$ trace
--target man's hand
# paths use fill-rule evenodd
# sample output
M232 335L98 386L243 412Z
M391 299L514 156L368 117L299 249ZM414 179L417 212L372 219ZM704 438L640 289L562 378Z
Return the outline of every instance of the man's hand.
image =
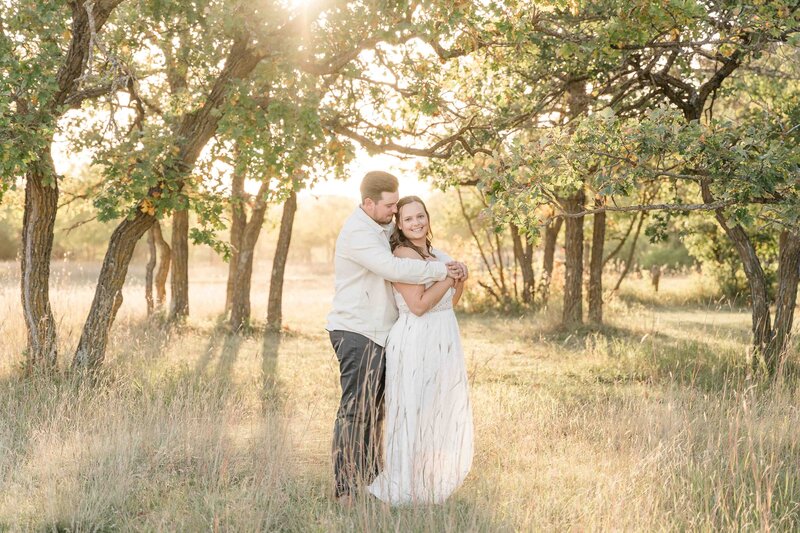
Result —
M466 264L466 263L461 262L459 263L460 265L462 270L463 276L461 280L462 282L467 280L469 276L468 268Z
M453 261L446 264L448 271L448 276L458 281L463 281L467 279L468 273L466 265L464 263Z

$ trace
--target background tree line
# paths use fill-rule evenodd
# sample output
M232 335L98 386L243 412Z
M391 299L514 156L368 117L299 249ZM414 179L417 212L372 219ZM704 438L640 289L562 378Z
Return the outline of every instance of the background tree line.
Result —
M268 326L279 330L281 288L297 210L297 192L319 180L342 175L357 143L370 151L429 158L422 172L451 193L446 204L455 208L486 272L478 282L498 307L545 305L549 301L558 239L564 240L562 323L572 329L587 321L602 324L604 302L630 272L642 241L676 243L677 237L733 297L746 283L752 315L754 365L775 372L786 355L796 301L800 239L798 232L800 105L797 88L800 4L784 0L763 3L715 1L625 2L308 2L297 8L280 3L128 1L110 0L49 5L28 2L0 7L0 129L2 187L24 190L20 251L22 307L28 332L28 369L54 367L57 333L49 302L49 276L57 214L71 201L61 191L91 199L99 221L112 224L92 306L72 360L77 369L100 366L136 244L148 238L148 276L157 285L153 305L165 299L169 271L168 319L177 323L189 315L189 241L208 244L230 260L228 302L230 328L237 331L251 323L249 297L254 250L270 206L281 206L274 253ZM50 149L57 137L91 158L98 174L75 188L56 175ZM603 280L614 262L620 266L611 288ZM246 193L246 182L258 183L257 194ZM540 264L534 244L542 244Z

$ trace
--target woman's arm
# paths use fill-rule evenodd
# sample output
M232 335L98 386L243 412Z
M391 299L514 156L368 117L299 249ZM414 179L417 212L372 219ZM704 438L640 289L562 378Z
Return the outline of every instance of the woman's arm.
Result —
M411 311L415 315L420 316L424 314L436 305L442 298L449 288L453 287L455 283L453 278L447 277L445 280L436 282L427 289L422 285L414 285L396 282L392 284L401 295ZM418 253L411 249L403 246L399 246L394 250L394 255L401 258L423 260Z
M453 298L453 305L455 306L459 301L464 289L465 284L465 280L460 280L455 282L455 292Z
M455 306L459 301L464 289L466 278L461 280L457 280L454 285L455 291L453 298L453 305ZM435 256L441 261L446 262L451 262L455 260L445 252L435 247L433 250Z

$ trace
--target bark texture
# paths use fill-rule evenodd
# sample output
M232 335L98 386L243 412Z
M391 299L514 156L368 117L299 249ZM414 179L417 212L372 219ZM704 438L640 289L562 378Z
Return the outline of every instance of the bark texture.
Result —
M265 180L261 185L254 204L250 220L245 222L239 240L239 248L233 273L231 308L230 327L235 331L247 326L251 316L251 306L250 297L254 256L254 250L261 232L267 208L266 196L268 192L268 180Z
M57 179L48 153L45 161L33 166L26 175L25 202L22 233L21 274L21 293L23 312L27 333L27 349L26 368L28 372L38 369L44 370L55 366L57 359L57 343L55 323L49 300L49 283L50 265L59 192Z
M522 292L522 301L527 304L531 304L534 299L535 283L533 263L533 245L525 239L524 243L517 226L512 223L511 228L515 259L519 265L523 283Z
M122 221L112 234L103 263L89 314L86 320L74 359L75 366L81 369L95 369L103 362L108 340L108 334L122 301L122 289L133 252L136 244L155 221L155 218L139 211L134 218Z
M148 261L146 265L145 276L145 296L148 316L152 315L154 308L153 286L155 269L157 260L157 251L152 227L147 233L148 257Z
M549 297L550 284L552 279L554 264L554 258L557 241L564 219L560 217L551 221L545 228L545 234L543 255L542 278L539 285L540 289L542 303L546 303Z
M171 266L172 272L170 280L171 296L169 319L173 321L179 321L185 319L189 313L188 253L189 214L187 208L174 211L171 242Z
M565 278L564 301L562 317L562 325L569 327L573 325L582 323L583 248L584 244L584 216L578 217L567 217L565 224ZM574 129L571 124L579 117L585 113L588 107L588 98L586 92L586 82L578 79L567 83L567 102L570 120L570 129ZM582 181L573 193L564 201L564 209L566 213L576 213L584 210L585 194Z
M604 251L606 224L606 212L594 213L593 220L593 230L589 271L588 302L588 318L591 323L598 324L602 324L603 318L603 292L602 278L604 261L603 257ZM603 207L604 203L603 198L597 197L595 200L595 207L599 208Z
M565 228L565 282L562 318L562 325L570 326L582 323L582 291L583 265L584 217L566 217ZM564 201L563 206L566 213L575 213L584 210L584 193L582 189Z
M730 225L722 209L717 209L714 213L718 223L732 241L743 266L750 290L752 310L752 325L754 357L754 364L758 366L762 360L770 360L767 351L770 344L772 330L767 281L755 249L746 232L739 224ZM707 181L701 181L701 188L704 202L713 202L713 196Z
M246 205L248 200L248 196L244 190L244 184L245 176L244 172L235 170L232 177L231 212L231 224L230 235L231 253L226 291L226 302L225 306L226 312L231 310L233 300L234 288L242 244L242 240L245 227L247 223L247 218Z
M286 264L290 247L291 238L294 219L297 208L297 200L296 195L293 191L284 204L278 240L272 268L268 302L267 325L267 330L280 330L282 321L282 302L283 286Z
M779 273L778 271L779 284L775 303L776 311L773 335L767 353L766 362L769 369L778 370L782 364L790 343L793 324L793 317L797 299L798 280L800 282L800 233L784 230L781 235L780 240Z
M151 229L158 251L158 261L154 279L155 289L155 303L157 308L163 307L166 302L166 284L170 270L171 260L171 248L165 240L162 233L160 224L157 220L153 225Z

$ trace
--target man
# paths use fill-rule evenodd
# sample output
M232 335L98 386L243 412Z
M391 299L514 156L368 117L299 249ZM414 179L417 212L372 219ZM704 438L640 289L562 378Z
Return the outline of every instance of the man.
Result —
M381 427L383 416L385 365L385 340L398 315L390 282L418 284L442 280L448 276L458 279L466 278L466 268L461 262L443 263L397 258L392 253L389 241L399 198L397 177L385 172L374 171L366 174L361 183L362 202L345 223L336 241L335 258L335 293L332 310L328 316L327 329L340 366L341 398L334 427L333 452L336 498L345 505L350 504L356 488L372 481L378 472L381 459Z

